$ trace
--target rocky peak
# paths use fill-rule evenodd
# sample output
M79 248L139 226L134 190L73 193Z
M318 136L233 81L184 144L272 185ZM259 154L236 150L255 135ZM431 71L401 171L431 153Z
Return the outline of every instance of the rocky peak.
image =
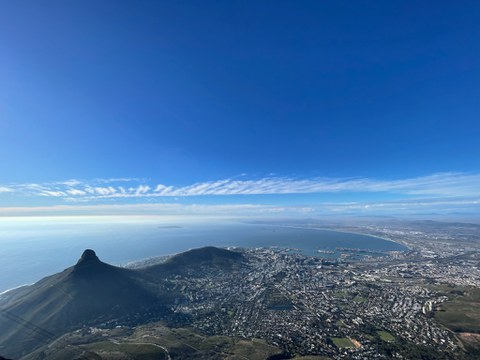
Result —
M75 266L77 268L82 266L87 265L98 263L100 263L100 261L96 254L94 250L88 249L86 249L83 253L82 255Z

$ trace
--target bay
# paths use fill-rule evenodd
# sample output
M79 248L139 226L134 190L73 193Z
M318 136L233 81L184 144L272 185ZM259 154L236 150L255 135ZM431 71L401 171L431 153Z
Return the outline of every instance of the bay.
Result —
M193 248L205 246L235 247L283 247L294 248L307 255L329 256L334 257L338 256L337 248L351 248L382 252L408 250L403 245L379 238L370 236L326 230L287 227L276 225L251 224L232 221L179 221L151 219L98 219L94 221L83 219L36 219L0 219L0 293L11 288L35 282L46 276L60 271L76 263L82 252L87 248L94 249L101 260L116 265L122 265L152 257L178 253ZM318 253L317 250L332 251L331 255Z

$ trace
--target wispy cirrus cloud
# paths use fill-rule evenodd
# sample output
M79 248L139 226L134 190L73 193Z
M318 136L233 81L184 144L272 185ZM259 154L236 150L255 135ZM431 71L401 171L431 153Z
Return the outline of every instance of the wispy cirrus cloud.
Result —
M426 214L430 213L443 214L450 214L458 212L467 212L478 213L480 205L480 196L473 198L445 198L398 200L383 202L352 202L324 203L316 209L321 210L325 213L360 214L378 214L383 213L395 215L396 214Z
M46 183L0 184L0 216L71 215L146 215L234 217L263 217L278 216L285 217L306 216L375 214L401 215L416 214L480 214L480 173L450 173L431 174L427 176L397 179L347 178L298 178L271 176L260 178L249 178L244 175L239 178L200 182L179 186L140 179L96 179L88 181L72 179ZM307 205L284 200L286 194L333 194L326 200L310 201ZM263 195L277 195L273 204L264 203L272 198ZM346 201L351 193L356 201ZM7 200L11 206L2 205L2 199ZM224 200L228 195L229 201Z
M167 204L117 204L83 205L62 205L30 207L0 207L0 217L23 216L57 216L61 215L78 216L87 215L91 216L114 215L143 215L166 216L202 216L207 217L211 216L216 219L223 218L233 218L259 216L266 217L281 214L285 216L303 215L314 211L315 209L311 207L301 206L283 206L248 204L234 204L212 205L165 203Z
M87 194L87 192L83 190L75 189L69 189L65 191L67 192L66 193L71 196L82 196Z
M212 181L199 182L184 186L178 186L127 178L85 181L73 179L57 182L37 184L38 183L0 185L0 193L9 193L9 195L50 197L62 199L66 201L96 201L104 199L152 198L171 197L185 197L239 195L266 195L330 193L387 193L421 197L474 197L480 195L480 174L470 173L439 173L426 176L392 180L364 178L324 178L320 177L312 178L268 177L253 179L224 179Z
M124 177L120 178L110 178L106 179L98 178L94 180L94 182L101 183L106 183L129 182L139 182L143 181L142 179L138 178L131 178Z
M64 197L68 194L65 193L67 192L59 191L43 190L39 192L40 197L41 196L54 197Z
M213 219L230 219L253 218L257 219L268 218L297 218L348 215L389 215L393 216L416 215L434 215L439 216L446 215L450 216L462 214L478 216L478 211L480 204L480 198L474 199L467 199L448 198L442 199L378 202L325 202L313 206L253 204L184 204L174 203L102 204L76 204L45 206L0 207L0 217L46 216L164 216L181 218L190 216L202 218L209 217Z
M410 195L429 195L452 196L470 195L475 193L480 194L480 174L446 173L440 173L427 176L396 180L384 180L364 178L343 179L339 178L321 178L301 179L281 177L272 177L250 180L234 180L230 179L215 181L196 183L189 186L180 187L166 186L162 184L158 185L153 193L159 196L191 196L214 195L246 195L324 193L349 192L389 192Z

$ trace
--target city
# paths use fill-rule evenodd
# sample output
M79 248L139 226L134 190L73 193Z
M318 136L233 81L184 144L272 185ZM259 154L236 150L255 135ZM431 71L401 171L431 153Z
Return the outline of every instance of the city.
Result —
M399 338L425 352L438 354L439 358L456 358L462 346L455 334L436 320L435 315L450 298L446 294L461 287L480 290L479 242L474 242L478 227L470 227L471 233L460 240L441 229L433 233L416 229L399 231L392 227L381 228L368 226L357 230L401 241L411 249L404 253L397 252L381 257L366 257L359 261L304 256L288 249L236 249L246 256L248 265L231 271L190 272L184 276L170 279L174 288L184 295L184 301L175 307L175 312L191 316L193 326L205 334L218 334L244 338L261 338L293 354L320 354L340 358L369 358L392 356L405 357L405 349L389 348L388 344ZM387 348L379 352L382 344Z

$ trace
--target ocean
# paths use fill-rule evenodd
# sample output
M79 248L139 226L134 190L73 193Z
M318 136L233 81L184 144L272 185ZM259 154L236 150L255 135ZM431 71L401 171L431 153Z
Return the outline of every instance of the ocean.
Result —
M284 227L277 225L266 225L252 224L230 221L208 222L160 220L154 218L140 219L114 218L88 219L79 218L35 218L31 219L19 218L0 218L0 293L8 289L35 282L46 276L60 271L75 264L84 250L88 248L94 249L102 261L116 265L122 265L152 257L178 253L193 248L211 245L222 247L282 247L295 248L304 254L334 257L338 254L319 254L317 250L331 252L338 248L349 248L366 249L372 251L399 251L408 250L403 245L375 237L357 234L324 230Z

